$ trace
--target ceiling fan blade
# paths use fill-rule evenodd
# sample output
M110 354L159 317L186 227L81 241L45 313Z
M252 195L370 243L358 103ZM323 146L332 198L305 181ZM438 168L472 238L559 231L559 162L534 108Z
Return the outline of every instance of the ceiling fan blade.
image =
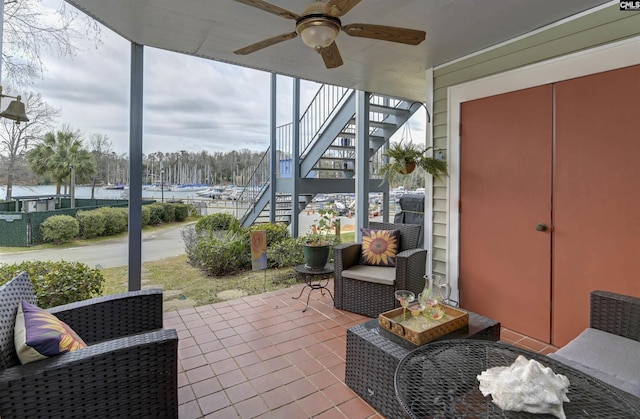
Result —
M327 15L335 17L339 17L344 15L350 10L358 4L362 0L330 0L325 4L324 10Z
M298 20L300 16L288 10L262 0L235 0L235 1L257 8L270 13L274 14L287 19Z
M343 61L336 43L334 42L327 47L321 49L320 53L324 61L326 68L329 69L335 68L343 65Z
M356 23L343 26L342 29L345 33L351 36L368 38L388 41L413 45L418 45L426 38L426 32L418 30L378 25Z
M292 39L297 37L297 32L288 33L279 35L274 37L263 40L243 48L234 51L235 54L240 55L246 55L276 44L284 41Z

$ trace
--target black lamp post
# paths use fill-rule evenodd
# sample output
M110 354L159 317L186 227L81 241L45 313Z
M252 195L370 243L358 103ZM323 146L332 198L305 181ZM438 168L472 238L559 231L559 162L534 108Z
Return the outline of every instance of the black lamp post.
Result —
M74 165L70 165L70 208L75 208L75 167Z
M161 202L164 202L164 169L161 169L160 173L161 175Z

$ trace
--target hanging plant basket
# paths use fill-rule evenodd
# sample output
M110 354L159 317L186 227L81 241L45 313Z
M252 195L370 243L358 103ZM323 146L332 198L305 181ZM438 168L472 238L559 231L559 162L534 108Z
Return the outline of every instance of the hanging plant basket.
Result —
M402 138L399 142L390 144L383 154L390 159L379 169L378 174L383 175L382 184L386 179L390 184L397 175L407 175L413 172L418 167L420 167L430 174L438 178L442 175L447 175L447 166L446 162L426 155L427 151L431 149L431 147L424 148L424 146L413 143L410 128L407 122L404 127Z
M406 161L404 169L400 169L398 172L401 174L405 174L404 175L412 173L415 170L416 166L416 162L415 160L411 160L407 162Z

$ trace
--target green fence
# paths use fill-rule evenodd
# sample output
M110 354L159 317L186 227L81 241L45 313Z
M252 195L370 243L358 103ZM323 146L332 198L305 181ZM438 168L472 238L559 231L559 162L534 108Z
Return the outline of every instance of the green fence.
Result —
M0 202L0 212L10 212L15 211L15 201L2 201L4 202Z
M50 211L42 211L26 213L18 212L0 211L0 246L13 247L26 247L43 243L40 226L49 217L55 215L66 215L75 216L78 210L87 211L106 206L115 207L128 207L128 201L124 200L102 200L80 199L76 199L76 208L70 208L70 199L62 199L60 205L61 208ZM156 201L143 201L143 205L154 203Z
M0 246L17 247L24 247L28 246L28 239L27 228L30 224L29 218L29 214L24 213L6 212L0 212Z

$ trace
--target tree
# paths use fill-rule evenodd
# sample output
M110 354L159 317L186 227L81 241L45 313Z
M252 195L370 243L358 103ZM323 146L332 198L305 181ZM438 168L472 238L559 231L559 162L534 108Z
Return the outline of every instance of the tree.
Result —
M4 38L2 53L2 72L14 87L23 87L29 85L36 77L41 77L46 67L42 59L43 49L53 50L62 56L73 56L80 50L78 46L82 40L93 40L96 45L99 43L100 27L96 21L61 1L54 15L42 5L40 0L21 0L12 2L5 2L5 11L3 32Z
M45 131L50 129L54 121L59 115L59 110L52 107L43 101L40 94L29 92L26 96L25 106L29 111L29 121L18 124L11 120L3 118L0 119L0 149L6 150L8 159L7 174L7 186L5 200L10 200L12 196L12 191L16 161L26 153L30 146L34 144L34 140L41 137Z
M96 171L92 179L91 199L94 199L95 195L95 189L96 183L100 180L104 181L108 177L105 173L108 169L108 160L112 153L112 143L106 135L98 134L94 134L90 137L89 142L90 150L95 163Z
M65 184L65 193L70 180L71 166L75 167L76 179L78 183L89 181L95 172L95 165L93 157L89 151L84 148L78 131L72 131L69 126L64 126L62 130L56 133L50 132L46 133L41 141L32 149L27 154L27 159L32 170L39 175L43 175L49 173L56 182L56 193L60 194L61 186Z

